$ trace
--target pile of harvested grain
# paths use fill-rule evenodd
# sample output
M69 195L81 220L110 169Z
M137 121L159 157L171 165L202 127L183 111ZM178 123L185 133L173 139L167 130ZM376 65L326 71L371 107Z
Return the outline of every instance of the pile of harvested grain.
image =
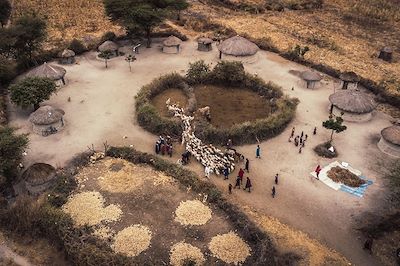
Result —
M172 246L170 253L170 264L176 266L180 266L185 265L183 264L189 260L190 260L196 263L196 265L203 265L205 261L205 259L200 249L190 244L186 243L182 241Z
M69 198L66 204L62 206L63 211L70 215L76 224L80 226L86 224L90 226L99 224L104 221L115 221L119 220L122 213L121 209L117 205L111 204L104 208L105 201L103 197L99 192L95 191L90 191L73 195Z
M116 234L115 241L112 247L115 252L122 253L128 256L132 256L133 257L138 255L145 250L149 248L152 235L151 231L145 226L139 224L135 224L137 225L130 226L124 229Z
M328 172L327 174L329 178L333 180L335 182L342 183L349 186L354 187L358 187L366 183L365 180L361 179L356 175L348 170L349 169L344 169L338 166L334 167L332 167Z
M202 225L208 222L211 218L212 213L210 208L198 200L188 200L184 202L181 202L175 212L176 216L175 220L183 225Z
M102 239L107 239L111 238L114 233L114 232L111 228L104 226L101 225L95 229L93 233L93 235L94 235Z
M235 233L231 231L231 232L213 237L208 246L213 255L219 259L227 263L233 263L236 265L243 263L250 254L251 248Z
M122 168L117 170L109 169L104 173L98 177L98 183L101 189L111 192L116 193L126 193L135 191L143 185L143 179L136 176L136 173L140 171L139 169L132 164L122 160L120 163Z

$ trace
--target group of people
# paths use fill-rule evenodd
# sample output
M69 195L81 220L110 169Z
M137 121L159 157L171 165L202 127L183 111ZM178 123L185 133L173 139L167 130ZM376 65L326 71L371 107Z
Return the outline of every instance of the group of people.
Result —
M301 153L303 148L305 147L305 142L307 141L308 137L308 135L303 133L305 132L303 131L301 131L301 134L296 136L295 138L294 134L295 136L295 127L293 127L291 133L291 134L288 140L290 142L294 142L295 147L299 147L299 153ZM314 126L313 135L316 135L317 133L317 128L315 127Z
M155 150L156 154L167 155L169 155L171 158L173 151L172 140L170 136L167 136L165 139L163 136L159 136L159 139L156 141L155 146Z

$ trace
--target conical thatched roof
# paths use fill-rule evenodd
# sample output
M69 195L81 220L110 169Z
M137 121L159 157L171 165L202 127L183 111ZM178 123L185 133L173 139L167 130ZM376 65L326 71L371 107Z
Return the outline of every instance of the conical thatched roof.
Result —
M49 125L61 120L62 116L66 113L64 111L60 109L56 109L51 106L46 105L41 107L31 114L29 118L29 121L34 124L39 125Z
M54 167L48 164L42 163L35 163L26 169L22 175L23 180L31 185L40 185L48 182L52 180L56 175L56 171Z
M319 74L313 71L305 71L301 73L301 78L305 80L306 81L320 81L322 78Z
M211 39L206 37L202 37L198 39L198 41L197 39L198 43L206 44L210 44L214 41Z
M341 90L329 96L329 99L332 104L338 108L344 111L361 114L366 113L373 111L376 107L376 103L373 98L366 94L356 90Z
M118 46L117 44L111 41L106 41L98 47L98 49L100 52L111 51L117 51L119 47Z
M340 74L339 78L343 81L350 82L359 82L360 80L360 79L357 75L356 73L352 72L345 72L341 74Z
M32 77L49 78L53 80L58 80L62 79L65 75L66 74L66 70L64 68L57 66L45 63L31 70L24 75L26 77Z
M234 36L222 42L218 47L219 50L223 53L227 55L240 56L248 56L256 54L259 49L257 45L250 41L240 36Z
M395 145L400 145L400 126L398 126L394 125L383 129L381 132L382 137L387 141Z
M67 49L66 49L61 53L61 57L66 58L73 57L75 56L75 52L71 50Z
M171 47L179 45L182 43L182 40L181 40L175 36L172 35L168 37L168 38L163 41L163 45L167 47Z

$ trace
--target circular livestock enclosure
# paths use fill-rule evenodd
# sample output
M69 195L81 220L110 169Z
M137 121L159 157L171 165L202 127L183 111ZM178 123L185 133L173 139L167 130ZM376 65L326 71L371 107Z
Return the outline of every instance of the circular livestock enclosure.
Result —
M136 97L136 109L138 122L144 128L154 134L164 134L172 136L180 136L182 132L181 122L169 113L165 102L169 99L171 104L177 104L184 109L186 113L194 116L195 134L204 141L216 144L224 144L229 138L236 144L252 143L273 137L279 134L294 117L298 100L285 96L280 87L270 82L267 83L258 77L244 71L243 65L239 62L233 62L223 61L217 64L212 71L202 60L191 64L185 77L175 73L161 76L142 88Z

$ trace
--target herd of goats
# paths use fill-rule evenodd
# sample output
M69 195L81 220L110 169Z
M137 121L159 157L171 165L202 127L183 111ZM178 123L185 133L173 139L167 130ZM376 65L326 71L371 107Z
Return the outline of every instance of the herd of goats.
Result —
M180 108L177 104L170 104L170 98L166 102L168 110L176 117L180 118L183 124L182 142L185 146L186 150L190 152L203 166L208 168L212 172L218 175L224 171L224 169L228 169L229 173L233 171L235 167L235 153L230 151L224 152L210 144L209 145L203 144L199 138L195 136L191 123L194 119L194 116L186 115L184 108Z

